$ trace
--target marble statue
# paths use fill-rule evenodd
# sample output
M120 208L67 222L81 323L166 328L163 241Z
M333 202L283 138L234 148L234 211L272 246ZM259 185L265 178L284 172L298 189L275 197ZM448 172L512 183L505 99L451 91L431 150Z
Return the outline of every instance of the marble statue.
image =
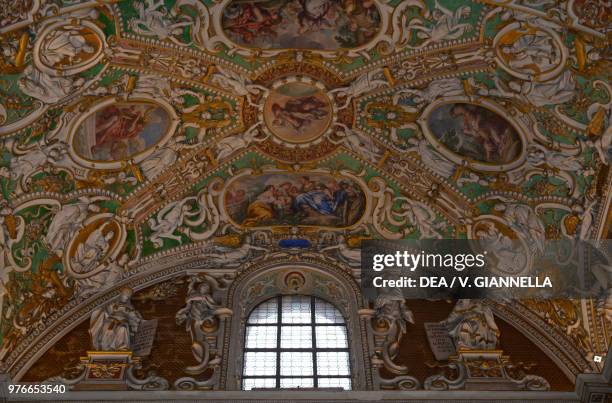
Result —
M496 204L494 207L495 212L501 213L507 223L517 234L525 239L533 250L540 253L544 252L544 243L546 235L544 225L534 210L530 206L516 203L505 202Z
M414 324L414 316L411 310L407 307L405 299L400 289L387 287L388 288L382 288L380 293L377 297L374 304L375 314L375 318L380 319L384 319L391 323L396 325L399 330L399 334L396 336L399 343L402 335L406 333L408 323Z
M346 148L355 153L362 156L367 160L374 162L378 162L385 152L378 146L374 140L362 133L358 131L350 129L347 127L343 127L345 132L336 132L336 136L340 139L332 142L338 143L342 143Z
M91 54L95 51L94 47L89 44L84 36L77 30L72 29L70 30L57 30L50 34L46 41L43 52L41 52L41 58L50 66L55 66L66 60L72 65L74 59L78 57L82 53L86 53Z
M466 33L472 31L473 27L471 23L461 21L471 16L471 10L469 6L464 6L458 7L454 12L440 5L438 1L436 0L434 9L431 14L431 19L434 23L432 27L427 27L419 20L414 20L408 25L407 29L412 29L417 31L417 37L424 39L426 40L418 46L422 47L445 40L451 40L459 38Z
M178 230L179 230L184 221L185 217L197 214L191 212L192 208L188 203L194 199L192 196L184 199L177 201L171 203L162 209L157 215L156 219L151 218L149 221L149 225L153 232L150 238L151 242L158 248L163 245L163 239L169 239L181 242L182 240L180 235L173 234Z
M460 299L456 304L449 316L441 323L445 324L457 350L491 350L497 348L500 332L494 320L493 314L490 308L486 306L480 300Z
M131 297L133 293L132 289L126 287L122 289L118 300L107 305L94 310L91 315L89 332L91 337L93 348L98 351L128 351L132 349L135 336L143 319L141 315L133 306L131 302Z
M215 66L215 72L210 76L209 81L210 84L217 86L235 95L242 97L246 97L247 101L253 106L258 106L250 97L259 95L260 93L266 95L269 91L267 88L262 86L253 84L250 80L241 75L220 66Z
M216 153L215 157L217 162L221 161L233 154L237 151L248 147L251 143L264 141L269 136L260 137L257 127L260 123L257 123L242 134L232 135L224 138L217 142L216 147Z
M25 70L23 75L19 81L19 86L22 92L46 104L52 104L68 97L78 90L84 87L86 83L85 79L81 78L67 77L54 77L46 73L37 70L33 65L29 65Z
M35 147L25 154L12 158L10 162L10 178L19 183L22 188L25 188L24 182L40 169L47 165L54 166L65 164L68 160L68 149L66 145L61 143L48 145L40 141Z
M162 40L169 39L175 43L182 44L176 37L180 36L186 27L192 25L191 21L172 22L170 18L171 16L165 8L163 1L145 0L142 2L135 2L135 7L138 12L138 16L129 21L130 28L140 35L147 36L155 36Z
M217 265L234 266L242 264L245 261L252 255L252 251L268 252L268 249L260 246L253 245L251 236L247 235L242 245L236 248L229 248L221 246L215 246L214 252L205 254L208 264Z

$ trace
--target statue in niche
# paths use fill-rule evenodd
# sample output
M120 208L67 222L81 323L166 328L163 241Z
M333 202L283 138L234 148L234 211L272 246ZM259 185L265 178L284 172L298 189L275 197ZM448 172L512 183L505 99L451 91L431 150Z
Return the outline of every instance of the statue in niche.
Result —
M211 360L211 348L206 336L215 331L218 326L218 318L221 317L231 315L231 311L227 308L223 308L215 302L212 296L212 288L210 283L206 280L201 280L196 275L190 279L188 290L188 295L186 299L186 305L176 313L176 323L179 325L185 324L187 330L190 334L192 341L192 352L198 363L196 366L191 366L186 368L186 372L193 374L199 374L203 372L211 366L217 365L221 360L218 356Z
M491 309L483 304L481 300L461 299L456 304L448 318L441 323L445 324L457 350L492 350L497 348L500 332L494 320L494 317Z
M133 293L132 289L126 287L122 289L118 301L110 303L104 307L97 308L92 312L89 331L91 337L93 348L98 351L128 351L132 350L137 332L141 324L144 320L142 316L133 306L131 302L131 297Z

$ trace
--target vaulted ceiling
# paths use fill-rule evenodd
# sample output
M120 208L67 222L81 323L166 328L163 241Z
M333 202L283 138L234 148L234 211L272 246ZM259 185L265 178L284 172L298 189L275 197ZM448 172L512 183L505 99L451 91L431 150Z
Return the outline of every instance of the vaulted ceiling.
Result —
M610 193L610 53L609 41L611 11L605 2L590 0L549 1L545 0L461 1L437 0L267 0L136 0L132 1L14 0L0 10L0 193L0 361L14 374L20 373L27 358L37 354L37 343L87 314L96 303L107 300L113 287L177 264L197 261L200 267L238 267L249 259L267 259L295 247L350 267L356 265L351 254L363 238L468 238L491 230L519 239L528 248L546 238L607 239ZM591 304L586 317L580 302L524 304L576 347L576 372L595 369L584 357L607 350L612 330L612 302ZM322 194L343 195L343 207L299 197L305 188L318 188ZM342 245L335 253L320 251L327 244Z

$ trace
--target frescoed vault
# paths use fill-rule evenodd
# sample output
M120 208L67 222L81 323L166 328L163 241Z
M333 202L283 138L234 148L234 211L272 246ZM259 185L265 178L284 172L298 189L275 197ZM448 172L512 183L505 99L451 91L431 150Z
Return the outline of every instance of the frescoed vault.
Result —
M442 375L427 382L411 373L410 350L410 324L395 301L389 302L390 316L359 300L358 279L361 240L373 239L510 237L534 249L546 239L607 239L611 230L611 162L610 5L602 1L298 0L241 1L233 0L14 0L0 10L0 341L0 368L15 381L67 376L64 372L31 375L57 348L53 346L81 329L96 308L116 299L124 287L131 287L137 301L156 301L151 295L184 286L186 276L200 276L215 284L215 301L239 315L234 291L248 286L231 282L263 276L258 270L279 270L287 281L268 293L300 289L315 276L330 289L315 291L347 303L339 310L354 317L361 377L353 384L363 389L463 388ZM602 371L592 357L607 354L612 333L612 286L609 279L594 298L578 300L524 300L504 303L485 301L483 307L535 345L572 384L578 374ZM218 327L210 363L196 356L208 377L154 379L152 388L230 388L228 378L228 330L241 322L227 313L213 319ZM526 389L547 389L546 380L520 378L514 384ZM144 388L137 375L130 373L132 389ZM304 272L310 266L320 274Z

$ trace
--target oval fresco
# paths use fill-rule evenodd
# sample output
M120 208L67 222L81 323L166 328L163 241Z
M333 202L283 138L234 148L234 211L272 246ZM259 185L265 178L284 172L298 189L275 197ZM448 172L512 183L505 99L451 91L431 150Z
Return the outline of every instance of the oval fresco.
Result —
M67 268L73 277L78 278L86 278L96 274L105 267L101 264L116 250L121 240L122 229L115 219L101 218L90 223L80 230L76 236L71 242L67 258L68 262Z
M381 20L379 11L373 1L305 0L233 1L223 10L222 25L225 34L238 45L254 48L271 49L299 49L332 50L343 48L357 48L370 42L379 32Z
M531 80L532 76L541 80L548 79L558 73L565 63L566 59L565 54L558 40L552 31L518 24L509 25L495 38L495 51L502 66L510 73L518 77Z
M439 105L428 115L427 122L429 129L439 143L460 157L480 162L499 165L508 163L518 159L522 151L522 143L519 134L512 124L494 111L478 105L457 102Z
M269 173L256 176L244 176L232 182L225 191L225 209L232 220L238 224L247 227L278 226L291 226L298 225L307 226L348 227L358 222L364 213L366 205L366 197L360 186L352 180L344 178L340 179L324 174Z
M58 70L65 70L69 67L75 68L86 66L101 53L103 45L99 34L91 28L86 26L72 25L64 25L56 28L43 37L40 48L40 58L44 65L50 68Z
M164 108L156 104L144 102L127 102L108 105L96 111L87 117L79 126L73 140L74 149L80 157L92 162L107 162L127 160L155 146L165 135L170 127L171 121L169 114Z

